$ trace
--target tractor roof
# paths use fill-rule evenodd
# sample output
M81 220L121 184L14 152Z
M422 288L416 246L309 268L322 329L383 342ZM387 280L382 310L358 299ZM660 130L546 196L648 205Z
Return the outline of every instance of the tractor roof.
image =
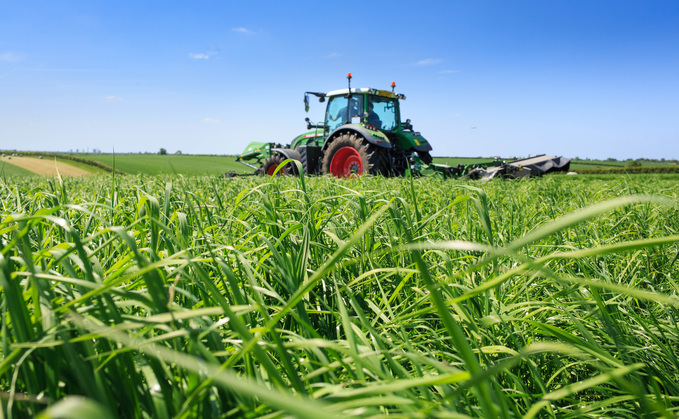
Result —
M370 88L351 88L351 93L364 93L376 95L386 97L398 99L405 99L405 96L401 94L397 94L390 91L381 90ZM326 96L330 97L342 95L346 95L349 93L349 89L341 89L339 90L335 90L327 93Z

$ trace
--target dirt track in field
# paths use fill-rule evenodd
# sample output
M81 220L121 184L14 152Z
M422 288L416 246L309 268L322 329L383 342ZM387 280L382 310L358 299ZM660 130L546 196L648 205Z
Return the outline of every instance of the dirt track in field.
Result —
M42 176L46 176L57 177L57 172L62 176L77 177L91 175L91 173L87 171L60 161L56 161L48 158L42 159L34 157L20 157L14 156L10 159L7 157L0 157L0 161L17 166Z

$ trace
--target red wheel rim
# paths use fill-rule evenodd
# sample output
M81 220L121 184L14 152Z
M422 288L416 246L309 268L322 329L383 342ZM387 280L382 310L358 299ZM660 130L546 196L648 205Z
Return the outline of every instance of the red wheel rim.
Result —
M272 176L277 168L278 168L278 164L274 164L274 165L269 166L267 170L267 175ZM280 170L278 174L282 173L280 172Z
M347 146L339 149L334 155L330 163L330 173L336 177L341 178L348 177L352 175L359 175L363 173L363 168L361 156L355 148Z

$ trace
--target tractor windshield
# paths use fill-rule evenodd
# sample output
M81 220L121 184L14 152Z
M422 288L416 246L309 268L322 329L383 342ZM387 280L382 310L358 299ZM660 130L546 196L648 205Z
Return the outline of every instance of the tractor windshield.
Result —
M325 125L330 132L347 123L352 123L352 118L363 114L363 95L353 95L349 98L345 96L337 96L330 98L327 108Z
M391 131L397 127L397 109L398 103L396 99L379 96L370 96L370 99L368 113L368 124L380 130L387 131Z

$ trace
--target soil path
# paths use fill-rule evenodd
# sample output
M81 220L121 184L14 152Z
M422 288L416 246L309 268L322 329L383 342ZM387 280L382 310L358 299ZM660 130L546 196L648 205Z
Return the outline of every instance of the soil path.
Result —
M7 157L0 157L2 162L14 165L43 176L57 177L57 172L62 176L68 176L75 177L91 175L91 173L85 170L54 159L41 159L33 157L21 157L15 156L10 159Z

